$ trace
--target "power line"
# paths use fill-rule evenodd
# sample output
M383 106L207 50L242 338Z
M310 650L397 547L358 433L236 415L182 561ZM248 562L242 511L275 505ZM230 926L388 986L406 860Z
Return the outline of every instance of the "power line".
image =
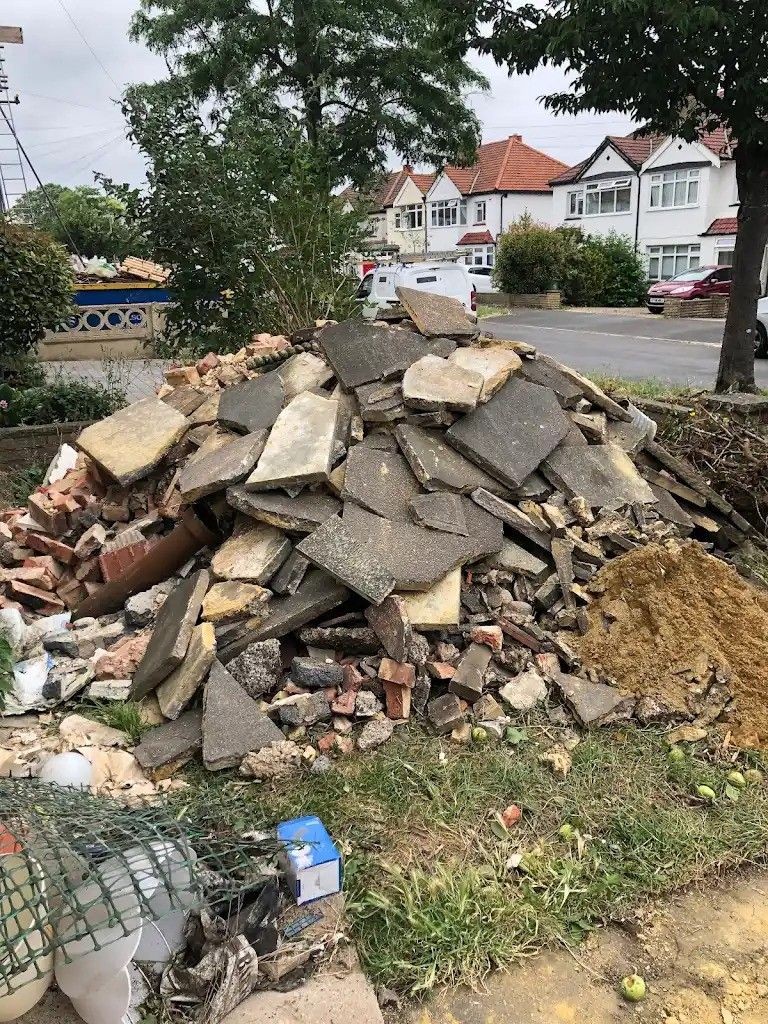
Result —
M57 0L60 6L85 45L99 65L105 74L113 84L120 91L121 87L115 80L97 53L93 48L81 30L62 0Z
M23 95L48 101L55 102L101 113L106 112L101 108L58 97L53 97L25 90L17 90Z

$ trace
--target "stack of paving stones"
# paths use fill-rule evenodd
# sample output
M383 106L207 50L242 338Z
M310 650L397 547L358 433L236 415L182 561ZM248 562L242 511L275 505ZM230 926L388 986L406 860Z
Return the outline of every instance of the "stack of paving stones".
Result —
M146 554L190 506L218 526L221 543L200 553L173 578L127 600L122 613L78 621L43 641L55 663L45 691L52 704L82 693L102 699L156 701L164 721L145 735L135 754L151 778L167 778L198 752L210 771L236 767L253 778L274 779L306 762L323 771L334 757L379 746L398 724L419 716L432 731L465 740L476 723L494 736L545 700L557 700L584 726L612 722L634 710L612 682L582 668L569 642L585 625L592 577L606 561L647 543L690 536L719 554L742 541L750 525L695 472L654 441L655 425L629 404L619 405L580 374L526 345L484 336L456 301L400 288L400 305L378 321L325 322L294 340L313 347L274 365L261 355L207 356L195 366L171 369L157 397L136 403L87 428L79 438L77 463L56 482L33 493L27 509L3 514L1 603L31 617L73 608Z

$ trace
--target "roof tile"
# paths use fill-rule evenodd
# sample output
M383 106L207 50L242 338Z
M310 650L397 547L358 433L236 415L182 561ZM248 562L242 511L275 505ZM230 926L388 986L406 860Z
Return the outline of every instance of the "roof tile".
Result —
M732 217L715 218L703 234L705 236L737 234L737 217Z
M465 233L456 244L457 246L493 244L494 240L490 231L486 229L483 231L470 231Z
M470 167L445 166L445 172L464 196L498 191L507 192L550 192L549 179L567 169L567 165L524 143L520 135L512 135L506 139L481 145L478 149L476 162Z

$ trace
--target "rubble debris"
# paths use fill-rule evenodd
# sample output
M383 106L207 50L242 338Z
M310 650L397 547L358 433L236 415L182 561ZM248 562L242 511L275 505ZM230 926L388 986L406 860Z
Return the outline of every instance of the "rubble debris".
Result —
M218 661L214 661L205 686L202 723L204 764L208 770L218 770L238 766L249 752L258 751L268 744L285 740L283 734L259 708L255 702Z
M206 593L202 606L202 616L204 620L218 625L241 619L247 616L253 619L261 615L263 620L268 613L268 603L272 595L270 591L257 585L236 580L229 580L216 583Z
M345 521L338 517L328 520L300 543L296 550L314 564L373 604L379 605L395 587L395 580L384 563L377 558L377 549L349 531Z
M165 723L143 734L141 741L134 749L134 756L145 773L156 782L170 778L202 748L202 712L196 708L185 712L175 721Z
M333 462L339 404L337 400L310 392L302 392L285 407L277 418L255 469L247 479L246 490L269 490L280 487L286 488L327 481Z
M407 287L396 287L396 295L422 335L427 338L448 336L454 338L474 338L478 333L477 325L470 320L463 306L457 299Z
M384 718L380 719L374 719L366 723L361 732L357 742L358 748L364 752L372 750L386 742L391 738L394 730L394 726L393 721L389 718Z
M249 491L244 487L231 487L227 492L227 500L230 505L245 515L282 530L309 533L341 511L341 503L331 496L305 490L293 497L280 491Z
M412 521L410 502L421 493L421 489L408 464L399 451L385 451L364 441L349 450L345 464L345 475L341 498L355 503L371 512L388 519L406 522Z
M461 601L461 568L456 568L423 592L410 592L399 595L404 603L405 611L413 627L420 630L437 630L458 626L460 621Z
M447 444L439 432L408 424L399 424L395 431L397 441L413 472L425 489L429 491L445 490L468 494L479 488L483 488L495 494L508 494L507 488Z
M434 492L427 494L419 494L410 500L410 509L417 524L429 528L465 536L469 533L461 499L457 494L450 492Z
M440 736L451 732L463 722L464 714L459 696L454 693L450 692L431 700L427 705L427 716L435 731Z
M285 396L282 378L276 370L266 374L225 389L221 394L217 408L217 419L219 423L240 433L249 435L255 432L258 434L274 425L282 410Z
M411 364L405 372L402 383L403 400L406 406L422 411L448 410L458 412L469 412L477 406L484 382L482 376L451 361L429 354Z
M266 524L240 520L234 532L219 548L211 561L211 570L214 576L223 580L240 580L262 585L267 584L288 556L291 550L290 541L280 530Z
M499 691L499 695L505 703L514 710L520 712L527 712L531 710L538 704L545 700L548 692L546 682L540 673L534 668L529 668L508 681Z
M485 674L491 660L493 652L490 648L483 644L471 643L460 659L449 685L450 692L473 704L482 695L485 679Z
M250 474L263 450L269 435L267 430L258 430L235 439L202 457L189 461L180 475L178 482L179 491L186 502L190 502L225 489L230 485L239 483Z
M244 651L228 663L227 668L230 674L252 698L259 698L277 688L282 674L281 643L276 639L268 639L249 644Z
M161 712L167 719L175 720L190 702L209 671L216 654L216 644L214 628L210 622L204 622L193 629L184 661L155 689Z

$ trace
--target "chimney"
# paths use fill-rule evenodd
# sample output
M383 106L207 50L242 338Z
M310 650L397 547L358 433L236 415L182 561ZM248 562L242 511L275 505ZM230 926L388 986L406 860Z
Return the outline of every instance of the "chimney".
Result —
M513 134L509 137L513 140L518 142L522 142L523 141L522 136L523 135L517 134Z

